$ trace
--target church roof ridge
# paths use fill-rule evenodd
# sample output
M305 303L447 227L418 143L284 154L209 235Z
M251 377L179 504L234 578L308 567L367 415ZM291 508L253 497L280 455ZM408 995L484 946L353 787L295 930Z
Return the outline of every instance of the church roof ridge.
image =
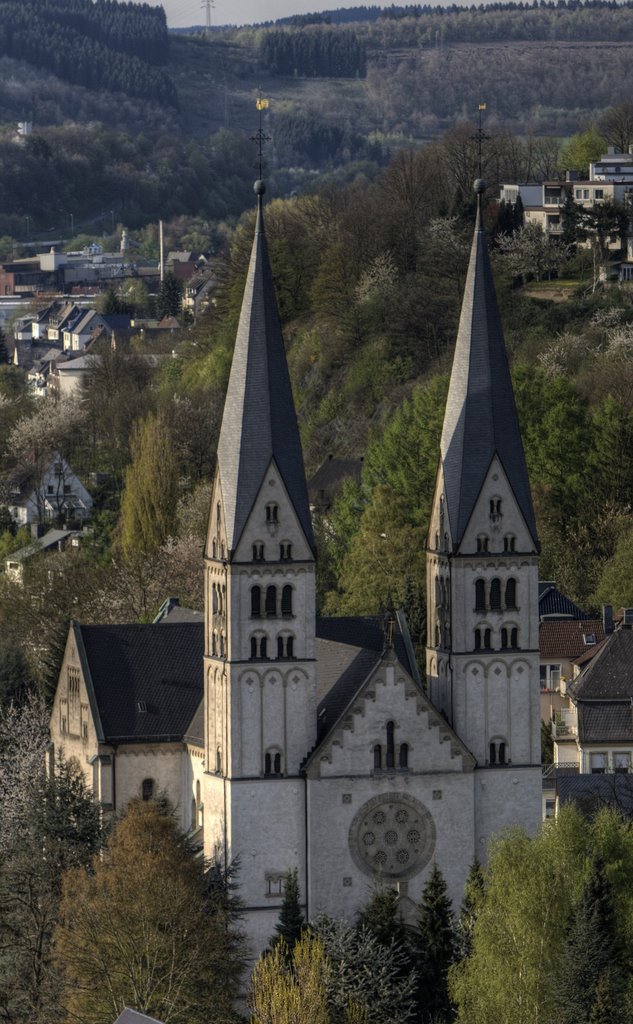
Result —
M263 182L256 182L257 215L253 242L224 409L217 454L229 551L235 550L265 475L273 458L308 542L314 550L314 543L301 444L268 252L263 213Z
M527 527L538 550L538 540L527 471L507 355L482 217L481 194L479 189L476 220L463 299L441 440L441 457L448 514L453 545L459 546L494 456L499 458Z

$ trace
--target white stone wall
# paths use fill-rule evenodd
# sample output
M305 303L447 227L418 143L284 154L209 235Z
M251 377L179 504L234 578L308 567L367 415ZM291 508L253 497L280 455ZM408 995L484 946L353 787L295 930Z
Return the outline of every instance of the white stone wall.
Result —
M476 825L476 852L479 860L485 863L490 839L508 827L519 826L532 835L537 833L542 823L542 774L540 766L516 768L512 765L501 768L476 770L474 782Z

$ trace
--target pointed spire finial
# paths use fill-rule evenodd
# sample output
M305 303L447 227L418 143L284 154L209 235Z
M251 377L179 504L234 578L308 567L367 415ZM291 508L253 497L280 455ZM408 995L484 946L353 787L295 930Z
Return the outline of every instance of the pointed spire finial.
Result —
M263 112L269 108L269 100L260 96L256 99L256 108L259 113L259 125L256 134L249 139L256 144L258 148L258 165L259 173L257 185L262 184L263 172L263 152L265 144L271 140L270 136L266 135L263 128ZM261 196L264 192L259 192L256 186L255 190L257 195Z
M491 138L485 133L483 129L483 114L486 110L486 102L480 102L478 106L478 126L477 130L471 139L477 143L478 149L478 180L483 180L483 144Z

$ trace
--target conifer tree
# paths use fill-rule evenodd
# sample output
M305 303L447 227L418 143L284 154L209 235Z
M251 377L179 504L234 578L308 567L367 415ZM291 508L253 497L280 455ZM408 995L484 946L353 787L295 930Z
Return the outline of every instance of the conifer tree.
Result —
M470 868L464 891L464 895L457 926L457 950L460 960L470 955L472 949L473 933L478 912L485 895L485 884L483 871L480 863L476 857Z
M297 867L287 872L283 885L283 898L278 921L275 927L275 934L270 941L274 949L282 940L285 945L286 950L291 953L302 934L305 928L305 921L300 903L300 892Z
M4 332L0 326L0 365L3 365L9 362L9 356L8 349L6 343L6 338Z
M422 893L415 939L417 948L418 992L418 1018L423 1021L432 1021L436 1018L449 1019L453 1013L447 986L448 969L456 961L456 937L450 898L448 897L446 883L435 862Z
M375 887L368 902L358 914L357 929L369 931L383 945L388 947L393 944L399 949L403 950L407 949L409 944L405 926L399 908L399 894L393 887Z
M559 984L559 1019L562 1024L590 1024L594 1003L599 1002L599 1012L604 1015L608 1001L621 996L623 988L623 975L620 944L618 940L612 890L601 859L596 857L578 903L572 910L561 965ZM605 972L610 972L610 978L604 978Z

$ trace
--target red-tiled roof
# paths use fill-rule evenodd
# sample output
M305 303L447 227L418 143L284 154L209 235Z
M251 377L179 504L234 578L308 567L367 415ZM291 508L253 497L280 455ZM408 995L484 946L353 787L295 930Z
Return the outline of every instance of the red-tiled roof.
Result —
M540 623L539 632L539 645L541 658L552 659L563 658L572 660L592 650L603 640L605 635L602 621L598 618L588 620L545 620Z

